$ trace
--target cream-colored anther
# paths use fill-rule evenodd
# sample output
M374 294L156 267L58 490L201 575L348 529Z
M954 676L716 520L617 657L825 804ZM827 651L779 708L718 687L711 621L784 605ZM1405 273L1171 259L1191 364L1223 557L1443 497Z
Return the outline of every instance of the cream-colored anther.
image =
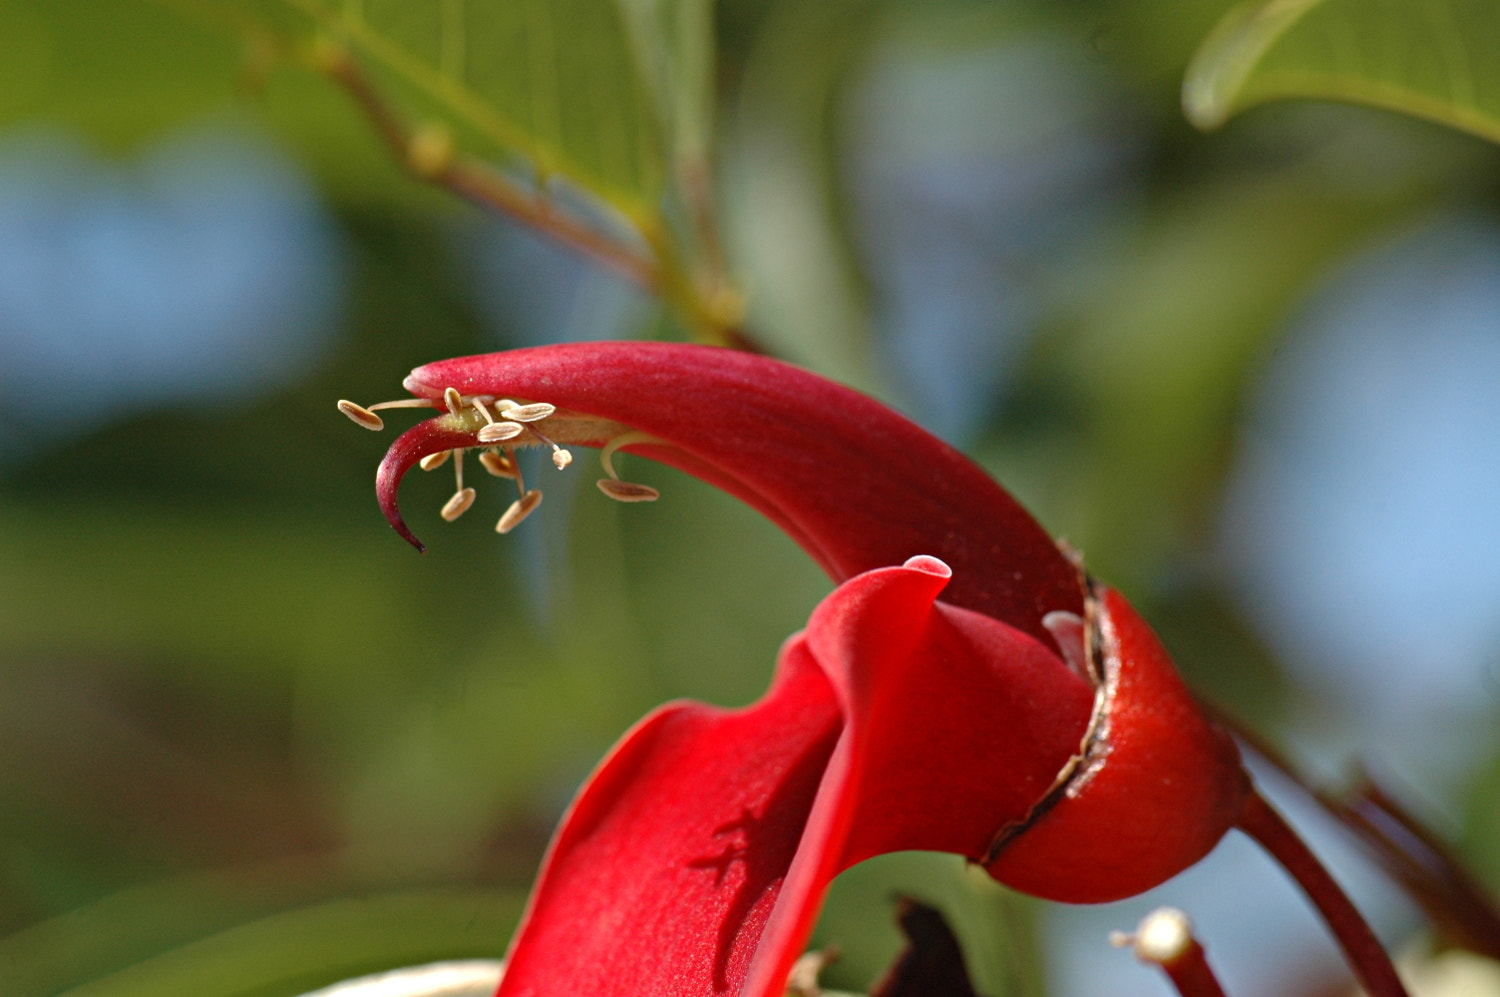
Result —
M1162 966L1169 966L1181 959L1194 945L1191 920L1182 910L1170 907L1162 907L1151 912L1139 922L1135 934L1115 932L1110 935L1110 942L1117 947L1131 947L1139 960Z
M362 427L372 431L378 431L383 429L383 420L371 410L348 400L342 399L337 402L338 410L351 420Z
M450 413L455 416L459 415L463 407L463 400L461 394L454 388L450 386L444 389L444 402Z
M525 428L521 423L513 421L505 421L501 422L491 422L480 429L477 436L480 443L489 444L498 443L513 439L521 434Z
M660 496L659 491L651 486L623 481L611 478L597 480L596 485L602 493L617 501L629 503L656 501Z
M509 400L503 398L497 405L503 418L523 423L539 421L553 415L556 410L556 406L546 403L532 403L520 405L514 403L506 404Z
M431 454L427 455L420 459L418 463L420 468L425 471L431 471L443 465L448 460L452 453L452 450L444 450Z
M482 452L478 458L482 466L493 476L510 479L514 479L516 475L515 467L504 455L492 450L487 450Z
M445 521L452 522L468 510L475 500L476 492L473 487L464 487L452 495L442 508L440 514Z
M571 452L563 448L554 445L554 450L552 454L552 461L558 470L563 470L571 464L573 458Z
M531 490L526 492L509 506L496 525L496 533L506 534L518 526L541 503L542 493L538 490Z

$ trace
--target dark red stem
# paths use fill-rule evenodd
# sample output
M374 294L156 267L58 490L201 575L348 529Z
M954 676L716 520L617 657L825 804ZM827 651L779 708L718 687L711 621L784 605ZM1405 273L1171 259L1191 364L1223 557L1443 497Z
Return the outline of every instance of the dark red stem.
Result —
M1217 721L1228 728L1245 745L1296 784L1359 837L1379 863L1400 882L1451 944L1500 960L1500 905L1448 848L1365 771L1352 787L1337 793L1313 786L1275 747L1222 711L1210 710Z
M1182 997L1226 997L1225 991L1207 961L1202 947L1194 938L1188 948L1177 958L1168 963L1162 963L1161 967Z
M1258 843L1290 874L1319 911L1344 953L1355 976L1371 997L1409 997L1388 955L1366 921L1323 865L1291 826L1258 792L1252 792L1236 825Z

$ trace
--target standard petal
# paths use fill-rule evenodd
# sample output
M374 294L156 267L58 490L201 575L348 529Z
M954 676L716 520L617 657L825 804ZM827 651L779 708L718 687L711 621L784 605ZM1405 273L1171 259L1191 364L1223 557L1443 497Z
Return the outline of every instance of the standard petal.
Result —
M1083 593L1078 570L1023 508L967 458L878 401L788 364L733 350L669 343L608 342L559 345L436 362L414 370L404 383L416 395L438 400L449 386L464 395L523 398L632 428L662 443L629 443L625 448L682 469L743 499L784 528L837 581L925 553L939 557L955 570L944 600L997 618L1053 646L1041 618L1055 609L1083 615ZM571 437L565 442L600 446L608 440Z
M507 973L496 997L553 997L565 993L596 997L708 997L741 992L768 919L779 898L842 723L829 684L796 640L788 645L773 688L763 700L743 710L727 711L690 703L665 706L637 726L610 755L574 803L552 845L526 915L507 960ZM820 893L797 902L818 903Z
M787 642L771 692L751 708L731 712L695 704L671 704L641 723L614 751L576 801L554 843L511 954L500 997L562 993L776 997L792 964L807 942L829 882L840 870L874 855L904 849L945 850L978 859L1001 828L1026 819L1081 743L1094 698L1086 683L1038 641L993 619L935 601L950 579L946 565L925 556L903 566L866 572L844 583L817 608L807 631Z
M1049 649L1030 636L986 616L936 601L950 580L947 566L932 557L917 557L901 567L870 571L839 587L813 614L807 632L809 646L833 685L843 707L857 790L844 796L859 801L843 851L844 866L884 852L908 849L944 851L978 859L1002 827L1026 818L1081 746L1095 700L1092 688Z
M946 564L921 555L902 566L868 571L842 584L817 607L801 640L830 683L844 718L842 733L827 766L796 854L762 938L744 997L778 995L790 966L810 935L826 886L839 871L875 855L910 849L946 851L978 859L1002 827L1025 820L1081 745L1092 707L1093 691L1054 654L1030 636L983 615L936 602L951 578Z

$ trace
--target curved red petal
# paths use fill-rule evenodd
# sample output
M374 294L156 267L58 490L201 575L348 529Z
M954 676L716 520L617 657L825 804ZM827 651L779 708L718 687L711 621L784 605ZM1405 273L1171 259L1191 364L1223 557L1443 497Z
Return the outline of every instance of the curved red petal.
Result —
M984 615L936 601L950 580L947 566L932 558L919 556L902 567L870 571L844 584L814 612L807 631L809 645L841 699L856 770L858 806L842 857L845 866L885 852L910 849L943 851L979 859L1002 827L1025 819L1081 744L1093 706L1093 689L1046 647L1028 635Z
M553 843L510 953L498 997L552 997L569 994L609 997L709 997L741 992L799 843L808 814L842 725L828 682L794 641L788 648L773 688L763 700L741 711L725 711L697 704L668 705L643 721L613 751L576 800Z
M1106 588L1099 594L1099 612L1107 695L1095 748L1061 800L1004 847L986 868L997 880L1036 896L1072 903L1096 903L1128 898L1160 884L1203 858L1238 819L1251 788L1232 738L1206 718L1155 634L1119 593Z
M631 445L629 449L680 468L743 499L782 526L837 581L925 553L944 559L956 572L944 600L1002 620L1053 646L1041 618L1054 609L1082 615L1082 590L1077 569L1028 513L969 459L877 401L791 365L734 350L670 343L603 342L560 345L442 361L417 368L404 383L415 395L437 399L448 386L462 393L525 398L628 425L664 442L667 446Z
M1001 827L1024 819L1081 741L1093 699L1085 683L1039 642L986 616L935 602L949 580L945 565L921 557L902 567L869 571L846 582L820 604L805 633L787 642L771 692L755 706L733 712L688 703L666 707L638 726L614 751L576 801L549 853L497 997L551 994L777 997L808 938L829 882L844 867L879 853L912 848L946 850L978 858Z
M391 446L377 469L376 482L377 499L383 513L394 530L420 552L425 552L425 547L411 532L400 513L397 497L400 482L406 473L423 457L433 453L473 446L475 442L473 434L452 429L443 425L443 417L437 417L420 423L403 433Z

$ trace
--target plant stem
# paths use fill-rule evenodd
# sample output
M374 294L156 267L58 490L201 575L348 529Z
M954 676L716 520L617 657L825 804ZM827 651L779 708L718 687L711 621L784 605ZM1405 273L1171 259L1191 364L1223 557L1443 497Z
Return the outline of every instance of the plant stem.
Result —
M1244 744L1293 783L1360 838L1376 860L1398 881L1450 943L1494 959L1500 959L1500 905L1446 846L1364 770L1353 786L1337 793L1313 786L1275 747L1222 711L1214 710L1215 719L1228 728Z
M611 239L594 228L559 210L544 194L529 192L485 164L464 155L450 155L424 167L413 163L413 133L362 72L350 54L332 42L321 46L316 58L318 68L344 87L361 106L397 159L413 176L441 186L479 206L498 212L530 226L602 264L648 292L660 293L662 281L658 266L650 256Z
M1112 944L1132 947L1139 960L1155 965L1161 969L1182 997L1225 997L1225 992L1207 961L1202 947L1193 934L1191 920L1181 911L1168 906L1153 911L1140 921L1135 934L1114 933L1111 937Z
M1293 878L1319 911L1344 953L1354 974L1370 997L1409 997L1388 955L1366 921L1320 861L1296 832L1258 792L1252 792L1238 820L1238 827L1263 847Z

